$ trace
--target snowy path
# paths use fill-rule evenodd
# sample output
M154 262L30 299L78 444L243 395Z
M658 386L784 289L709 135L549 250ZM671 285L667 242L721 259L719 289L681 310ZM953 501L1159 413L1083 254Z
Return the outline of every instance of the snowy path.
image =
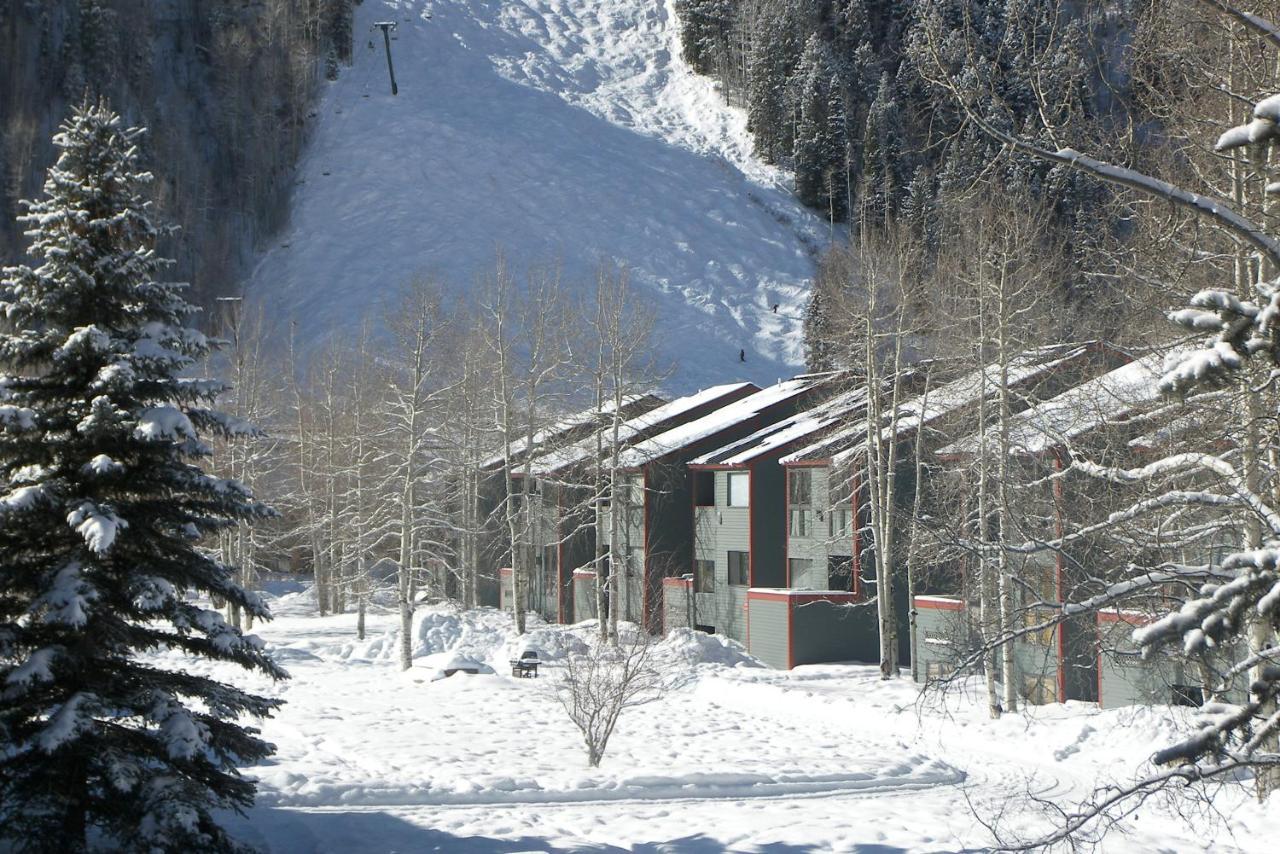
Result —
M415 635L417 666L405 675L394 667L394 619L375 615L367 641L353 640L353 616L308 617L304 596L280 602L281 617L262 631L295 677L278 688L289 704L264 730L279 749L272 763L249 770L262 781L259 806L235 824L238 834L278 852L495 851L866 851L952 851L990 844L969 803L988 816L1014 805L1013 824L1030 828L1036 818L1017 806L1028 786L1068 803L1101 780L1130 776L1178 720L1150 710L1102 712L1080 705L1054 706L992 722L976 703L956 702L948 713L918 708L909 682L881 683L872 667L814 666L787 673L742 666L742 655L722 646L671 646L671 661L706 659L723 663L690 665L682 686L660 702L625 716L600 770L586 769L580 742L550 694L556 667L536 682L495 675L432 680L427 655L451 647L500 666L513 651L507 616L493 612L423 614ZM1107 841L1106 852L1264 851L1280 829L1280 817L1227 790L1217 803L1235 813L1229 826L1205 821L1197 831L1168 819L1154 803ZM537 629L533 640L552 659L577 641L561 628Z
M327 87L317 111L315 135L302 160L290 226L260 261L246 288L280 331L297 320L301 346L313 352L333 335L353 335L361 316L380 321L414 277L437 277L452 295L472 291L501 250L515 271L559 263L569 287L584 293L601 257L625 263L656 316L659 365L677 367L667 385L681 391L736 377L771 382L801 366L800 320L816 253L829 231L785 191L786 177L753 158L742 112L724 106L710 81L689 73L675 51L676 27L669 6L655 0L368 0L356 8L355 64ZM368 32L377 19L398 24L392 47L400 95L391 96L381 34Z

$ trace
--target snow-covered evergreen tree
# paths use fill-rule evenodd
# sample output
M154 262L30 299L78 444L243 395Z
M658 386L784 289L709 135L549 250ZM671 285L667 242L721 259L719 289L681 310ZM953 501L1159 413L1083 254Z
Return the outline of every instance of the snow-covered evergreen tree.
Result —
M93 843L114 850L222 851L236 846L213 821L212 810L249 806L255 787L236 770L273 750L238 718L268 715L279 702L244 692L191 669L194 658L230 662L283 678L257 638L243 635L195 596L217 597L262 620L270 616L261 599L234 584L231 571L198 548L202 537L271 512L238 483L206 475L196 463L210 452L200 433L238 434L250 429L208 408L223 384L180 376L214 345L187 324L193 312L177 284L155 281L165 262L152 251L157 235L142 191L152 177L137 167L137 129L126 129L104 102L78 107L53 139L61 154L48 174L43 199L27 204L31 254L40 264L5 268L0 294L5 319L0 348L7 375L0 377L0 746L0 846L78 851Z

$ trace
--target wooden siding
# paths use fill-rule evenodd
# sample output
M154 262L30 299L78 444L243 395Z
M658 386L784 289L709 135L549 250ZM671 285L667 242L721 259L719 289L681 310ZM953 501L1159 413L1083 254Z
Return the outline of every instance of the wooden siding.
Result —
M715 471L716 487L716 526L715 530L716 552L718 559L723 559L722 553L730 550L739 551L749 551L751 542L750 519L750 507L728 507L728 471Z
M790 610L788 601L754 598L750 599L750 633L748 645L751 654L770 666L779 669L786 669L790 667Z
M596 582L594 573L590 574L578 572L573 575L573 586L574 590L573 603L574 607L573 616L573 622L581 622L585 620L594 619L598 616L596 612Z
M811 473L812 516L809 531L804 535L791 535L790 506L786 510L787 560L796 559L808 560L812 562L806 573L800 574L790 573L789 586L795 589L826 590L829 586L829 559L834 556L851 557L853 550L851 533L832 537L831 528L835 504L832 500L830 467L813 466L802 469ZM817 518L820 512L822 519Z
M920 681L927 681L931 672L946 673L951 671L957 662L968 650L973 639L967 608L963 602L935 597L926 597L934 601L922 601L924 597L917 597L916 644L916 654L919 658L917 671Z
M801 601L792 602L791 659L792 666L837 661L876 662L879 656L878 626L876 609L871 606L850 607L850 602Z
M664 630L669 631L675 628L689 627L692 590L690 583L675 579L666 579L663 585L663 610ZM698 620L702 622L700 614Z

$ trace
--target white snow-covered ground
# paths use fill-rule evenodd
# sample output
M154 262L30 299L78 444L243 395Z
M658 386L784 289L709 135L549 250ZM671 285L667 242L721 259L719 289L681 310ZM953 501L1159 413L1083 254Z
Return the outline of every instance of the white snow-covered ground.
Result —
M1083 704L1045 707L991 722L977 703L957 699L945 709L919 706L910 681L881 682L872 667L831 665L803 667L789 673L764 669L732 643L689 633L669 638L659 650L681 681L664 699L624 715L600 769L588 769L580 740L552 694L560 660L591 628L538 626L525 641L514 638L507 615L488 610L465 613L433 608L417 615L414 636L415 668L404 674L396 667L395 617L373 614L367 641L354 640L354 615L317 617L307 592L276 599L277 620L259 629L294 677L281 685L211 665L198 665L288 701L282 712L264 723L264 735L279 747L270 762L247 770L261 781L259 803L247 816L228 819L240 837L275 852L853 851L888 852L983 850L993 842L979 820L1001 814L1010 827L1032 830L1044 819L1023 803L1028 789L1065 806L1101 782L1132 778L1147 755L1186 722L1168 710L1130 709L1101 712ZM1214 807L1230 820L1197 812L1194 826L1172 819L1163 803L1150 802L1105 840L1106 852L1272 851L1280 832L1280 803L1258 806L1238 787L1215 792ZM512 679L505 663L527 643L537 647L548 662L537 680ZM443 678L431 667L452 652L489 664L495 674Z
M326 87L314 119L314 137L300 164L290 226L260 260L245 290L281 332L296 320L303 350L357 329L361 316L380 320L414 277L437 277L454 296L470 292L501 250L516 273L532 265L562 264L566 283L586 294L599 259L610 258L625 264L657 317L656 343L659 365L676 367L667 385L680 392L734 378L771 382L801 366L800 320L815 256L830 230L789 195L786 176L754 159L743 112L726 106L710 81L690 73L676 50L677 21L663 0L367 0L356 8L354 65ZM397 23L392 49L400 95L391 96L381 32L369 30L376 20Z

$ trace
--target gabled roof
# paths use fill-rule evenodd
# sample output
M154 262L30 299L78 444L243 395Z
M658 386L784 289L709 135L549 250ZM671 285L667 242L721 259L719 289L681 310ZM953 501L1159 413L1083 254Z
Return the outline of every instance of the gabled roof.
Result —
M1164 371L1165 356L1153 353L1069 389L1065 392L1016 414L1010 420L1010 445L1015 454L1037 454L1065 444L1071 440L1106 425L1122 423L1141 409L1159 399L1158 382ZM981 449L981 433L975 433L937 450L937 455L946 458L972 456ZM996 437L989 430L987 442L995 441Z
M533 445L539 446L560 441L571 441L575 432L589 429L603 418L611 416L613 411L613 401L608 401L599 409L594 407L566 415L533 433ZM624 396L622 400L622 412L632 415L651 410L663 403L662 399L652 394L634 394ZM529 444L525 436L513 441L510 454L515 459L521 459ZM505 458L502 454L496 454L483 461L482 468L487 469L500 466Z
M749 436L692 460L691 465L715 465L734 466L745 465L758 458L783 449L805 440L861 414L867 404L867 390L864 385L838 394L816 406L765 427Z
M998 365L986 365L898 405L896 430L890 426L888 413L881 434L882 440L908 435L923 425L927 425L996 393L1000 371ZM1070 361L1083 357L1096 347L1096 342L1044 346L1023 352L1012 359L1008 371L1010 386L1022 386L1037 381ZM866 444L866 424L859 422L825 436L820 440L784 457L782 463L798 463L828 460L839 466L864 452Z
M671 429L691 412L722 401L727 404L760 389L749 381L715 386L669 402L628 420L619 426L618 439L623 443L630 444L666 429ZM592 459L597 452L597 436L602 435L606 442L612 441L612 424L606 424L582 439L550 453L538 461L535 473L542 476L556 473Z
M629 468L639 467L699 442L713 437L718 433L757 417L770 408L798 399L831 380L836 375L828 373L800 376L764 389L695 420L666 431L633 446L622 455L622 466Z

